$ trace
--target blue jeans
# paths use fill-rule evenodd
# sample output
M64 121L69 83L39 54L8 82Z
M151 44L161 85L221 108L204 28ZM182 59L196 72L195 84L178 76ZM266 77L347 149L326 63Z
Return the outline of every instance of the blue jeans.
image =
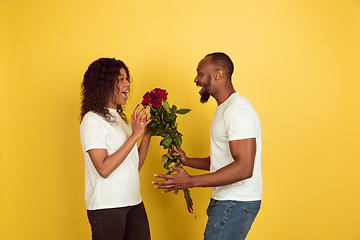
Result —
M207 210L208 220L204 234L204 240L241 240L245 239L256 216L259 210L260 210L261 200L257 201L238 201L226 200L224 201L211 199L210 203Z

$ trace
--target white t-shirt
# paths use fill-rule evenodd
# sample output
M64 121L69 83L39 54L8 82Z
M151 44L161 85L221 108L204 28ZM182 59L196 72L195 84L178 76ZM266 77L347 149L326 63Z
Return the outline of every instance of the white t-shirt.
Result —
M106 149L109 156L116 151L123 145L132 133L132 129L119 115L115 109L109 109L110 113L117 118L117 123L111 124L99 115L93 112L86 113L80 125L80 135L81 143L85 158L85 202L88 210L104 209L111 208L131 206L141 203L142 199L140 193L140 186L138 169L139 163L139 158L136 143L126 158L114 172L113 172L105 179L98 174L91 160L87 151L93 149Z
M228 99L216 108L210 128L210 157L211 163L210 168L210 172L214 172L227 165L234 162L230 152L229 141L243 139L256 138L256 152L254 168L252 177L229 185L212 188L212 198L219 200L253 201L262 199L262 188L261 157L262 146L261 143L261 133L260 120L255 110L248 99L236 92L231 95Z

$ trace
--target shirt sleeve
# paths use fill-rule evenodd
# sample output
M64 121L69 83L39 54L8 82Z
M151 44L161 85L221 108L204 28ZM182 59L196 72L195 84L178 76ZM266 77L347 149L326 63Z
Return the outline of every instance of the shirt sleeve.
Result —
M101 125L97 120L88 118L81 124L80 133L81 142L83 146L83 149L86 151L93 149L106 149L106 132L101 127Z
M252 138L256 138L255 129L255 119L253 111L249 106L245 105L239 105L229 108L225 114L224 118L225 122L225 127L228 134L229 141L245 139Z

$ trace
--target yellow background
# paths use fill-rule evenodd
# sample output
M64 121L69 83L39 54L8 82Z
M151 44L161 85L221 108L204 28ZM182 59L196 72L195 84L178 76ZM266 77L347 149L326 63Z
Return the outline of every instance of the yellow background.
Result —
M216 51L225 51L236 64L233 79L236 90L251 100L262 121L263 152L262 159L264 187L262 208L248 236L248 240L269 239L360 239L359 220L360 210L359 171L360 143L360 0L266 0L260 1L236 0L184 0L124 1L106 0L62 1L34 0L30 1L2 0L0 4L0 97L1 101L0 118L0 240L21 239L91 239L84 201L84 175L83 156L79 139L79 87L84 73L90 63L100 57L113 57L123 60L129 67L133 78L132 96L126 107L128 117L144 93L156 87L168 89L170 104L192 109L191 113L178 117L179 129L183 134L183 147L189 156L206 157L209 152L208 130L216 104L212 98L207 104L199 104L198 89L193 82L197 63L205 54ZM164 173L159 160L164 151L159 145L160 137L152 140L148 157L141 172L141 190L149 218L153 240L201 239L206 222L205 212L210 196L210 189L191 189L197 219L187 213L183 195L165 194L152 188L153 173ZM198 174L202 172L189 169L190 174Z

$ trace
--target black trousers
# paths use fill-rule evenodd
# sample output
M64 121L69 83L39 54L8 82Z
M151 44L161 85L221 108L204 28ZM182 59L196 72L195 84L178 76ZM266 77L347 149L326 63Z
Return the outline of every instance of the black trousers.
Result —
M93 240L151 240L150 235L149 224L145 208L143 202L139 204L134 206L117 208L94 210L88 210L87 213L90 225L91 225L92 237Z

